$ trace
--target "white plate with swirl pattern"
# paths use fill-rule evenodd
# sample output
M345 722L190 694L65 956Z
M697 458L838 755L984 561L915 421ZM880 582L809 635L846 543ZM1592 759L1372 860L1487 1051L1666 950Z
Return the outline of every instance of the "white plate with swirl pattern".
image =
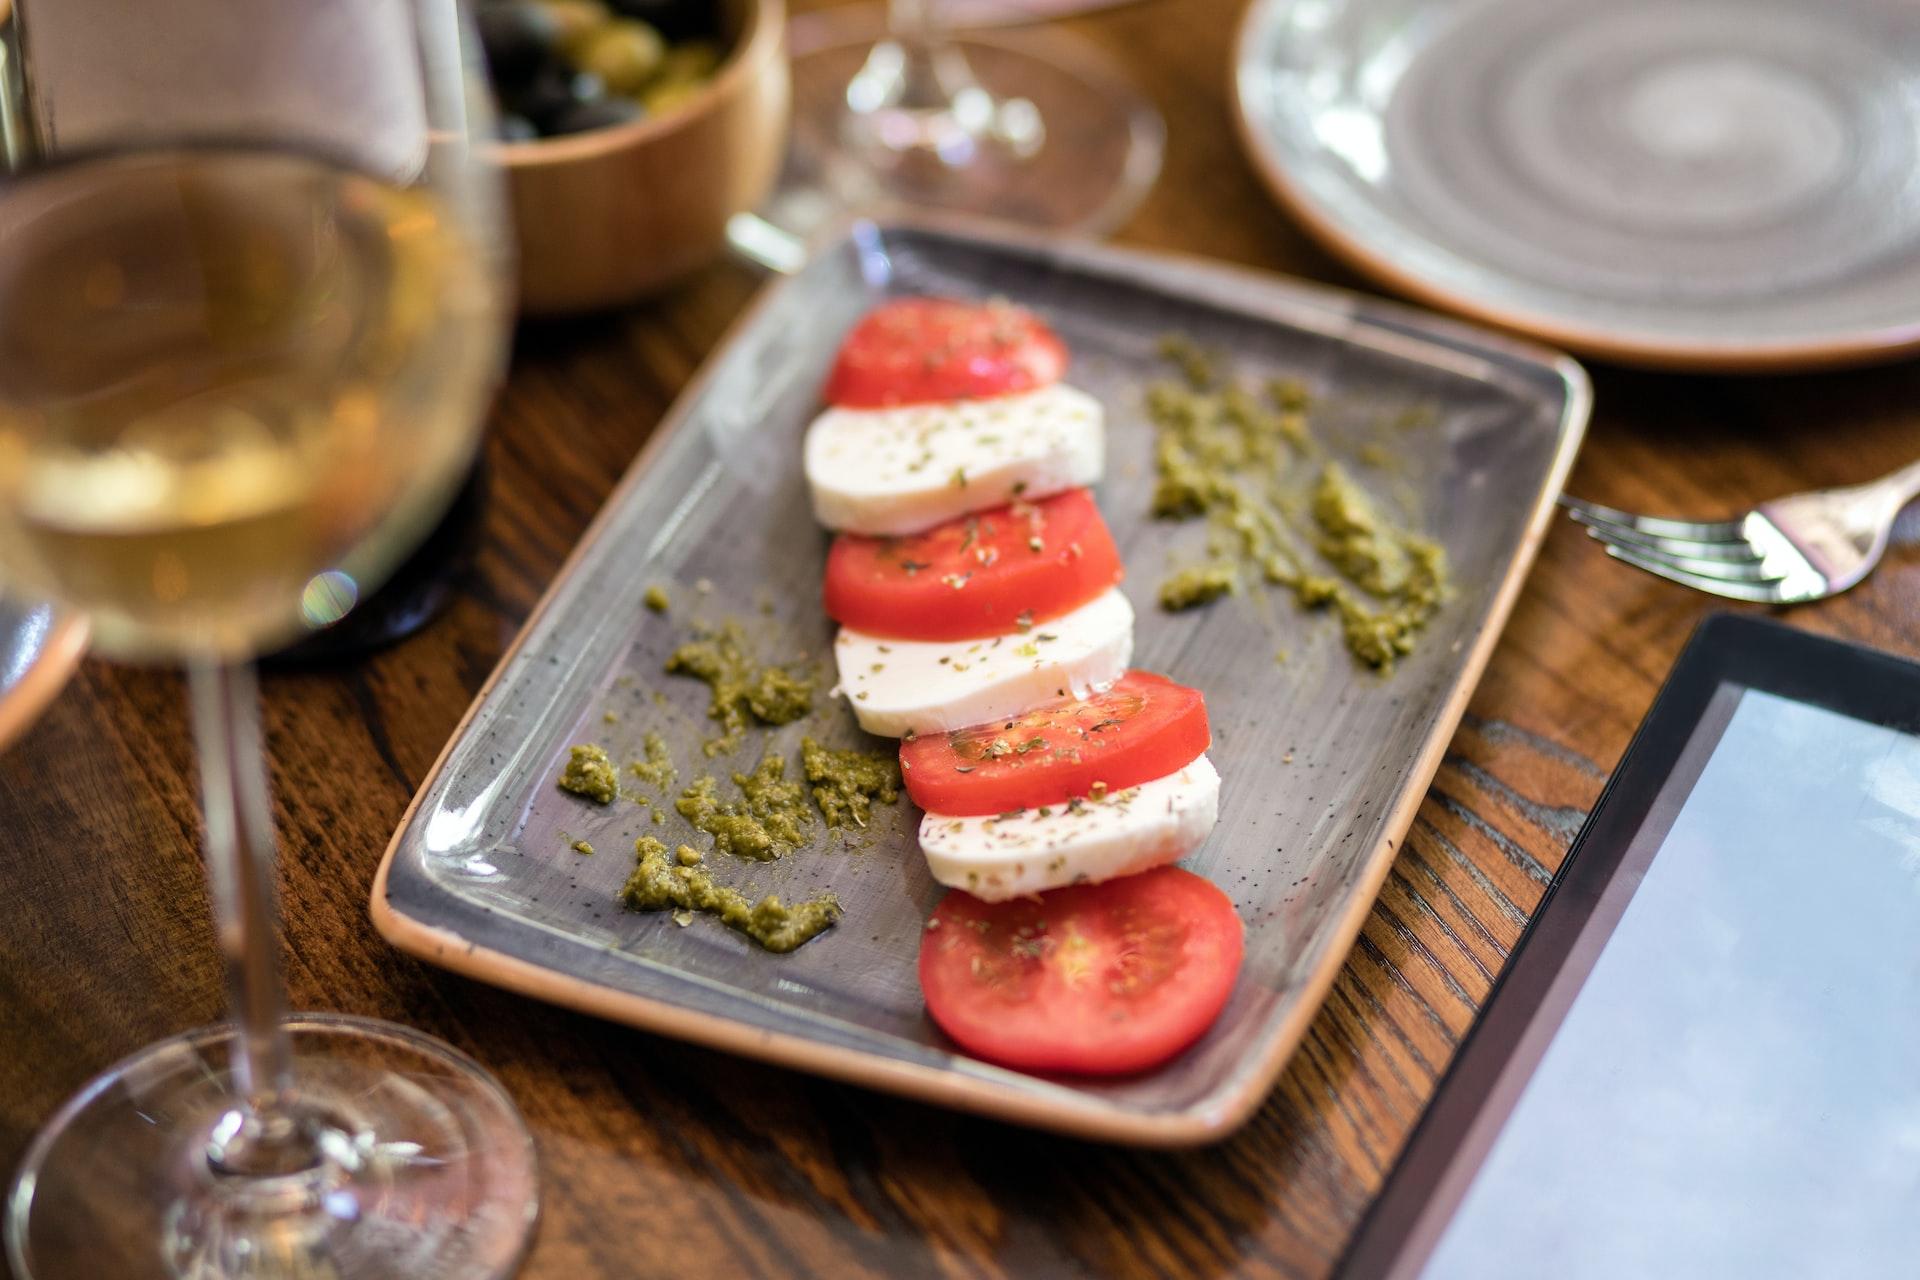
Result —
M1920 349L1920 3L1904 0L1252 0L1238 38L1235 94L1241 138L1265 182L1314 235L1360 269L1411 296L1608 360L1673 368L1766 371L1879 360Z

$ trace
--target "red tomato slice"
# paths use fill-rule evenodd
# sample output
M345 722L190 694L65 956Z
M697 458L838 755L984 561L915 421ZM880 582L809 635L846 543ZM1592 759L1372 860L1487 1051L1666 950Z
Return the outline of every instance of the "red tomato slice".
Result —
M843 342L822 396L830 405L853 408L873 408L1005 395L1042 388L1060 380L1068 360L1065 345L1044 323L1030 313L1003 301L980 303L938 298L907 298L877 307L859 321Z
M1171 865L1104 883L1063 888L1034 897L989 905L961 891L948 892L929 920L920 945L919 976L929 1015L963 1049L990 1062L1027 1071L1109 1075L1140 1071L1161 1064L1195 1042L1213 1022L1230 994L1243 957L1243 928L1226 893L1196 874Z
M824 609L832 619L861 631L890 638L945 641L1014 634L1082 606L1118 583L1124 575L1120 554L1088 490L1074 490L1047 498L975 513L908 537L880 538L843 534L836 537L828 557L823 589Z
M1060 804L1072 797L1123 790L1176 772L1208 749L1210 732L1202 693L1150 672L1130 671L1107 690L1084 699L1049 702L1011 719L902 741L900 760L903 781L913 802L929 812L958 816L978 816Z

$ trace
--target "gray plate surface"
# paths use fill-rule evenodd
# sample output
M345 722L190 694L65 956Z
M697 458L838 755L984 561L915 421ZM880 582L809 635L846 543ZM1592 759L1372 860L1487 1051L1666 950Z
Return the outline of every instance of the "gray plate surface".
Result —
M1920 345L1920 6L1904 0L1406 0L1254 1L1242 26L1235 83L1243 137L1269 186L1332 247L1408 294L1608 358L1684 367L1770 369L1881 358Z
M1401 308L1219 266L1107 248L1063 248L925 227L858 228L793 278L772 284L661 427L462 726L396 837L374 889L375 921L399 946L491 982L702 1042L1033 1124L1117 1140L1173 1144L1216 1138L1256 1107L1340 966L1504 618L1576 447L1588 405L1578 367L1533 347ZM1070 380L1102 399L1109 411L1109 474L1098 496L1128 563L1139 618L1135 662L1206 691L1224 785L1219 828L1187 865L1227 889L1247 926L1247 964L1226 1012L1203 1042L1161 1070L1121 1081L1043 1080L960 1056L923 1014L914 968L922 924L938 897L912 839L918 814L904 801L882 815L864 852L820 843L767 866L713 858L722 879L795 899L830 888L847 907L840 926L788 957L768 955L713 922L626 913L615 904L637 834L691 838L678 816L659 826L631 802L599 810L552 785L569 743L597 740L627 759L650 728L667 736L683 778L703 766L705 686L661 672L694 617L742 619L769 653L826 655L832 631L817 602L827 537L811 520L799 463L799 440L840 334L880 299L922 293L1007 297L1044 315L1074 352ZM1415 501L1450 554L1460 586L1419 651L1386 681L1356 667L1327 621L1245 599L1178 616L1151 607L1153 587L1173 553L1193 554L1204 530L1147 519L1152 436L1140 402L1158 336L1175 329L1230 354L1246 375L1304 377L1319 398L1315 428L1337 454L1354 452L1409 407L1431 410L1429 425L1395 435ZM842 744L866 742L840 703L770 736L792 758L803 730ZM640 595L657 582L674 598L670 616L647 612ZM761 746L752 738L731 767L750 768ZM591 840L595 856L571 853L566 838Z

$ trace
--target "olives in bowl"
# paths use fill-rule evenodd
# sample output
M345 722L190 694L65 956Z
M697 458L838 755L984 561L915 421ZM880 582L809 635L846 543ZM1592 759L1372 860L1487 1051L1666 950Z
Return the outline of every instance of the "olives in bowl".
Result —
M528 314L555 314L611 307L645 296L709 261L724 249L728 218L758 205L772 185L785 150L789 97L783 0L478 0L473 14L491 69L502 118L497 154L507 182L519 260L520 309Z
M720 6L695 0L480 0L473 17L501 108L500 137L515 143L614 126L669 111L692 98L713 76L721 64Z

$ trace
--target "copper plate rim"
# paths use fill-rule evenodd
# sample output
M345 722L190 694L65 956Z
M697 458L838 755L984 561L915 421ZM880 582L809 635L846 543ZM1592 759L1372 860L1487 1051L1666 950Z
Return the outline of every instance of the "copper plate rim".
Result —
M1534 354L1558 375L1566 389L1559 446L1506 575L1392 812L1387 835L1370 853L1365 873L1327 933L1320 963L1300 982L1293 1009L1261 1045L1255 1068L1202 1108L1161 1114L1130 1111L1075 1097L1019 1092L937 1067L888 1059L866 1051L820 1044L803 1036L751 1027L734 1019L622 991L560 973L408 916L389 901L386 882L403 837L475 715L626 494L637 485L672 432L673 407L628 467L471 703L407 807L377 869L370 896L370 918L384 939L408 954L467 977L564 1007L749 1058L980 1115L1086 1139L1144 1147L1188 1148L1221 1140L1246 1123L1265 1100L1329 993L1376 899L1502 632L1548 528L1555 502L1572 468L1591 407L1591 387L1582 368L1562 355L1537 349ZM723 334L674 403L690 403L706 390L723 353L753 322L784 282L775 278ZM893 220L883 226L965 231L1013 245L1044 246L1047 238L978 220L942 216ZM1310 283L1303 288L1327 297L1345 292ZM1249 269L1209 263L1213 268L1255 273Z
M1251 117L1243 82L1251 60L1253 33L1273 0L1252 0L1244 11L1234 41L1232 80L1233 119L1242 150L1276 203L1307 230L1320 245L1351 268L1416 301L1603 361L1673 372L1700 373L1782 373L1833 369L1891 361L1920 350L1920 320L1828 338L1745 341L1736 344L1637 336L1630 331L1587 327L1527 309L1498 307L1402 268L1342 225L1299 185L1265 146Z
M19 681L0 702L0 751L9 746L30 727L69 681L86 651L90 630L84 615L59 609L39 654Z

